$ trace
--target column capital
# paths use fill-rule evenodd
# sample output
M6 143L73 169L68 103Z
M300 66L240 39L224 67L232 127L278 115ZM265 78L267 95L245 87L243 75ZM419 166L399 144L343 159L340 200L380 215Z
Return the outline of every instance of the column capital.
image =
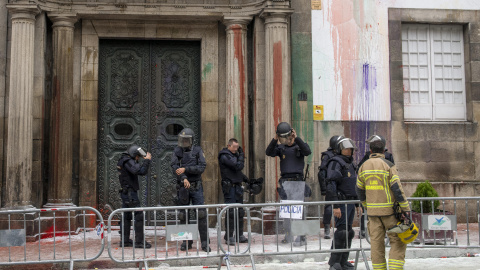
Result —
M35 20L35 16L41 12L40 8L35 4L8 4L6 6L9 11L11 15L12 21L14 21L20 19L25 19L34 21Z
M243 30L245 30L248 23L252 20L252 16L224 16L223 23L227 28L227 31L233 29L234 26L236 25L240 26Z
M260 14L260 17L264 19L266 24L271 23L287 23L287 19L294 11L293 9L289 8L270 8L266 7L268 8L264 8Z
M71 13L48 13L48 17L52 20L53 24L53 28L60 27L67 27L74 28L74 25L78 20L77 14Z

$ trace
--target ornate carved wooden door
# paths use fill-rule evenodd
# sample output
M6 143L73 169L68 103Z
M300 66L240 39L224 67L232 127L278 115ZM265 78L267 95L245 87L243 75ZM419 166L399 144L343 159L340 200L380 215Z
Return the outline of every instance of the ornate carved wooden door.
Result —
M176 192L176 182L170 168L171 153L177 142L177 133L186 126L192 128L196 132L195 143L200 143L200 42L170 41L100 40L99 72L99 113L98 136L98 199L100 210L107 214L111 208L116 209L122 207L118 191L120 187L116 165L121 154L132 144L138 144L152 153L152 163L148 175L139 178L140 182L139 196L143 206L174 205Z

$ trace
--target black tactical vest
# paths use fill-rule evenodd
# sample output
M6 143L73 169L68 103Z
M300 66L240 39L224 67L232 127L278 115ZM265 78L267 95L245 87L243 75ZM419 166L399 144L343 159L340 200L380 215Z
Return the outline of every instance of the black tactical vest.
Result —
M343 159L339 156L335 156L328 162L338 162L341 167L341 173L343 177L339 179L336 179L337 187L337 192L341 193L347 197L357 197L356 190L355 190L357 178L356 169L354 163L348 163Z
M174 150L176 156L177 155L179 162L179 167L183 167L185 168L190 166L194 166L198 165L198 161L200 153L200 147L195 145L191 151L182 151L184 150L180 147L176 147ZM185 175L186 175L189 182L201 181L201 175L197 174L190 174L186 172L185 171Z
M242 182L244 178L244 175L241 170L237 171L230 168L225 165L220 161L222 155L228 155L233 161L233 162L237 163L239 157L238 157L227 149L228 148L223 148L220 152L218 157L220 170L222 179L225 180L229 180L233 183L237 184Z
M279 145L278 147L280 151L280 165L281 175L283 176L287 174L296 174L303 175L303 171L305 163L304 158L300 151L300 147L296 144L292 145L293 146Z

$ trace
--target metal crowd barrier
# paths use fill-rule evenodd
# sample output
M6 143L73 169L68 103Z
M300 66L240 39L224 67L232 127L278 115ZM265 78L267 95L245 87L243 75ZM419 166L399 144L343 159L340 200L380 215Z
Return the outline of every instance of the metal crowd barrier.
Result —
M284 255L345 252L355 252L355 268L356 270L361 252L366 269L370 269L365 251L370 250L369 244L365 245L362 237L358 238L358 231L356 237L352 239L351 247L346 249L335 249L336 233L335 220L332 215L332 226L331 239L327 240L323 240L323 229L320 228L320 224L323 219L322 211L325 206L329 205L338 204L343 205L346 209L348 205L357 204L361 202L349 200L351 201L321 202L302 202L250 204L230 204L221 211L218 219L227 218L227 214L229 210L234 212L235 228L229 228L228 223L225 232L227 233L233 229L235 233L235 237L239 238L238 231L238 226L237 213L243 208L246 214L246 230L245 232L248 236L248 243L242 244L236 242L235 246L231 247L227 243L223 244L220 235L222 224L217 224L218 234L218 245L224 254L223 258L226 262L228 270L230 267L230 258L235 257L250 257L253 269L255 269L255 265L254 256ZM281 238L283 238L285 233L281 224L285 222L285 217L291 221L291 241L286 241L289 243L282 243ZM306 236L306 241L305 245L295 246L295 238L302 235ZM252 226L260 227L261 233L252 233ZM297 213L300 205L304 207L301 214ZM348 239L348 231L345 230L345 239ZM252 215L257 215L256 221ZM349 221L347 215L346 220L347 225ZM253 226L253 222L258 223Z
M102 215L95 209L91 207L70 207L66 208L33 209L15 210L0 210L0 265L8 266L32 264L57 263L69 263L69 268L73 269L74 262L79 262L92 261L98 258L102 253L104 249L104 244L103 231L104 227ZM83 249L76 249L72 251L72 241L78 242L83 240ZM95 236L91 238L93 232L89 232L87 238L87 230L93 231L97 222L99 222Z
M407 246L411 247L438 248L480 248L480 230L479 226L480 216L480 197L423 197L421 198L408 198L410 208L414 210L413 205L416 204L420 207L420 212L410 212L410 217L419 229L419 234L416 240ZM367 233L367 241L370 241ZM388 237L385 242L388 244ZM431 209L434 209L433 214Z
M115 210L111 213L108 219L108 254L113 261L121 263L139 263L140 269L142 265L148 270L148 263L154 261L159 261L178 260L200 258L220 257L224 255L218 248L217 242L212 240L216 239L213 234L216 230L207 229L207 237L210 241L210 245L211 251L204 252L201 247L200 237L198 233L198 225L199 209L206 209L207 228L212 218L218 224L217 218L222 208L228 206L223 204L216 205L175 206L163 207L124 208ZM145 236L144 241L150 242L152 247L148 249L144 247L140 248L132 247L125 247L124 243L120 241L120 234L112 231L112 222L115 216L121 221L124 217L125 213L132 212L132 227L130 235L133 240L135 239L134 220L134 211L140 211L143 216L144 223L143 230ZM182 242L187 239L192 239L194 243L191 250L180 251ZM186 211L185 220L185 224L182 224L180 217L182 211ZM150 224L146 223L149 216Z

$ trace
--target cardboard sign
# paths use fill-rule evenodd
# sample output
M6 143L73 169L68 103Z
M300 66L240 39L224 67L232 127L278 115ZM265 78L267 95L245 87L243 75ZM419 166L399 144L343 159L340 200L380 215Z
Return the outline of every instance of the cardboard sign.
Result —
M303 212L304 208L303 205L283 205L281 206L280 207L280 212L279 216L280 218L297 219L302 219L303 217ZM293 203L298 202L296 203L301 203L304 201L286 200L282 200L279 202L284 203Z

